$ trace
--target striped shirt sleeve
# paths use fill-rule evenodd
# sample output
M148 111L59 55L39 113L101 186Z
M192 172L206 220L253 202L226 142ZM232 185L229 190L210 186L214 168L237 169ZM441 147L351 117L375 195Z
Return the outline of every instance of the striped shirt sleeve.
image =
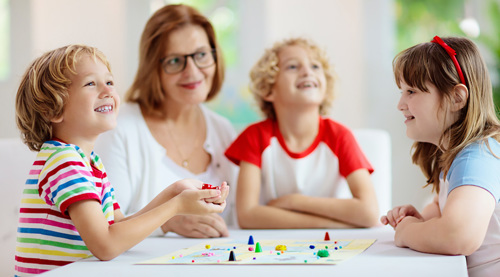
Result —
M49 151L50 155L40 173L39 180L39 196L50 206L55 206L63 215L68 216L67 209L70 205L78 201L90 199L94 199L100 202L99 192L92 182L92 173L85 161L73 147L63 147L54 152Z

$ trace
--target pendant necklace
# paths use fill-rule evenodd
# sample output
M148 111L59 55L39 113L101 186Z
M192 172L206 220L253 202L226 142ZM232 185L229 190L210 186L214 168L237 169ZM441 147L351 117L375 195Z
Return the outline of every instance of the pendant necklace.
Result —
M181 159L181 166L187 169L189 165L189 160L190 158L198 147L199 142L200 138L203 134L204 130L203 129L197 133L196 138L194 142L194 146L191 151L187 156L183 155L183 154L168 125L166 126L167 128L168 134L179 155ZM202 118L200 109L199 111L201 117Z

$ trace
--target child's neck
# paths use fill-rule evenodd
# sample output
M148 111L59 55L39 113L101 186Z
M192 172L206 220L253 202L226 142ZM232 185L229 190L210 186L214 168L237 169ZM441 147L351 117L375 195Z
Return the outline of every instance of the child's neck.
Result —
M290 151L295 152L301 152L307 149L315 140L319 131L319 115L317 109L312 112L303 113L299 112L293 112L277 114L279 128L285 142Z
M93 139L89 139L84 137L79 137L65 134L65 133L58 132L54 132L53 136L66 143L75 145L79 147L83 152L84 153L86 158L89 160L91 156L97 136Z

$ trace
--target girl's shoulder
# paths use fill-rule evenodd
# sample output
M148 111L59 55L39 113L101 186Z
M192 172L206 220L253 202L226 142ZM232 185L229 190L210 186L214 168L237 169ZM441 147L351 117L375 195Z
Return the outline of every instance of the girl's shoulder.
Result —
M472 143L465 147L457 156L458 157L466 156L474 158L474 157L478 158L495 159L500 163L500 142L491 137L486 140L478 141Z

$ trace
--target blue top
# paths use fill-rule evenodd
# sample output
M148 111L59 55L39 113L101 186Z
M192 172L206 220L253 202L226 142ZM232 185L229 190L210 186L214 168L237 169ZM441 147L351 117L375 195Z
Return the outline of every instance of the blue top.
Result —
M495 157L489 149L486 143L482 142L476 142L464 148L455 158L449 170L446 178L449 182L448 193L459 186L468 185L473 185L483 188L492 194L498 203L500 202L500 157L500 143L492 138L488 139L489 146L493 152L498 157Z

